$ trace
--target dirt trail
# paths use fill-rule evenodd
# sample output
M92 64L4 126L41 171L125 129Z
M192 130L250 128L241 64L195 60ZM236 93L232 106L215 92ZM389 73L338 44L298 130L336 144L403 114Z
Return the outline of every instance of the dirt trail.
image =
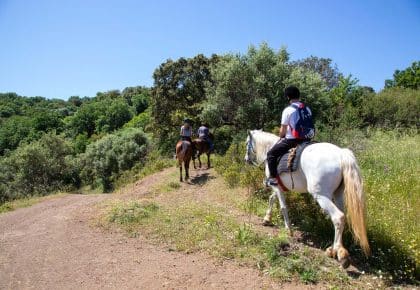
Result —
M173 174L176 168L170 168L129 186L118 195L69 195L45 201L28 208L23 208L0 216L0 289L128 289L205 289L209 288L222 289L247 289L274 288L303 289L302 285L279 285L255 269L238 266L230 262L219 262L202 253L187 254L175 252L149 243L143 238L130 238L120 233L114 233L91 226L92 217L96 214L95 205L107 199L124 196L146 194L151 187L159 182L162 176Z

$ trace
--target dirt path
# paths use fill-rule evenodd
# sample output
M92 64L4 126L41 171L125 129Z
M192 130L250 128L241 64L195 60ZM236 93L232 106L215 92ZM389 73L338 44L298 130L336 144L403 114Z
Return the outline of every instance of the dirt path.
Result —
M101 289L105 288L112 289L205 289L209 288L224 289L240 289L281 288L278 284L254 269L238 266L230 262L220 263L204 254L197 253L189 254L178 253L149 243L143 238L129 238L122 234L104 231L89 224L95 212L95 205L110 198L145 194L164 176L174 172L176 168L171 168L146 178L142 181L127 187L118 195L70 195L45 201L28 208L23 208L0 216L0 289ZM282 285L282 288L295 289L302 289L302 285Z

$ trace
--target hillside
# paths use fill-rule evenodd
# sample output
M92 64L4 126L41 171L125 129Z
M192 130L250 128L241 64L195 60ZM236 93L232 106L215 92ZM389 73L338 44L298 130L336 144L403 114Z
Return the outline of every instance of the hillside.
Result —
M363 275L353 266L346 272L340 269L338 263L324 257L323 252L307 240L301 238L298 231L290 242L290 250L284 249L283 254L292 253L296 259L304 261L303 252L322 264L310 266L325 273L313 273L318 277L324 277L326 272L330 278L316 281L297 279L291 270L288 277L276 275L262 268L263 262L255 263L252 258L257 255L252 244L240 243L236 246L214 238L234 224L250 227L251 231L242 234L254 232L265 239L283 235L277 228L265 228L260 225L260 218L240 208L249 197L246 190L228 190L221 179L213 170L193 171L191 182L182 184L177 183L177 169L172 167L129 185L112 195L91 195L71 194L50 199L28 208L24 208L0 215L0 254L0 288L81 288L85 289L100 288L146 288L150 289L187 287L191 288L270 289L282 288L286 289L327 288L334 286L342 288L366 285L376 288L382 284L381 280L371 275ZM143 204L155 204L162 216L145 223L141 221L109 219L118 215L118 208L134 203ZM170 224L172 230L154 222L159 221L174 209L179 215L173 215ZM236 253L227 254L233 245L240 251L246 250L251 258L241 257ZM194 236L179 236L191 232L185 229L185 225L193 225ZM239 238L238 232L230 232L237 239L248 241L246 234ZM128 209L126 217L133 217ZM211 235L202 234L210 229ZM208 222L202 224L202 218ZM221 217L226 219L214 220Z

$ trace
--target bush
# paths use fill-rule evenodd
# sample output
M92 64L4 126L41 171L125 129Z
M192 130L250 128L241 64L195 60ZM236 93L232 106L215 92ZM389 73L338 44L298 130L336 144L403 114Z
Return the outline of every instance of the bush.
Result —
M368 125L372 125L383 128L389 128L391 129L401 127L415 127L419 128L420 124L420 118L419 114L420 110L420 90L405 89L399 88L389 88L391 89L386 89L375 95L373 95L369 98L364 100L363 107L362 105L364 122Z
M151 114L150 110L147 110L132 118L129 122L125 123L124 128L142 128L145 132L151 121Z
M110 191L113 187L113 181L124 171L132 168L137 162L143 162L148 150L148 139L141 129L130 128L117 133L108 135L94 143L88 145L85 153L81 155L80 160L82 170L81 174L85 183L90 184L94 187L101 186L104 192Z
M349 147L355 151L363 175L367 200L368 232L369 239L373 253L371 258L365 260L359 248L355 244L349 231L345 232L344 238L346 244L354 257L369 265L371 271L380 270L396 280L414 281L419 274L418 265L420 261L419 240L418 212L420 197L418 175L419 169L419 135L415 129L400 133L393 131L381 131L372 129L364 131L354 129L352 130L341 128L340 130L322 131L317 134L318 140L331 141L343 147ZM292 223L310 235L312 240L322 247L329 246L333 234L333 229L330 219L324 214L311 196L307 194L287 193L286 198ZM233 143L224 156L218 156L214 162L215 168L224 178L227 184L232 187L240 185L249 187L255 199L267 198L261 194L263 171L259 168L244 165L243 158L245 151L245 146Z
M0 192L0 203L18 198L35 195L44 195L68 185L78 185L79 181L77 172L71 160L71 150L67 143L59 136L52 134L44 134L40 140L21 146L0 162L0 179L1 183Z

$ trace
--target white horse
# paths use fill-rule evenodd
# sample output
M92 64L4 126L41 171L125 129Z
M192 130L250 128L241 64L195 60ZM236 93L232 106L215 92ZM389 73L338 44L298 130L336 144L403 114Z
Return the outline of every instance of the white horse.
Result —
M370 249L366 233L365 214L365 201L360 171L353 153L348 149L343 149L329 143L316 143L306 147L301 156L298 168L292 175L285 173L281 174L280 178L284 185L291 190L294 183L293 192L310 193L321 207L330 217L335 229L334 244L326 250L327 255L333 258L337 257L339 261L346 268L349 264L349 255L342 243L342 236L345 223L344 204L347 211L347 218L354 237L366 255L370 255ZM278 136L258 130L249 131L247 139L247 149L245 161L259 166L266 161L267 153L272 146L279 140ZM269 200L269 207L264 218L264 224L271 223L272 210L276 195L278 197L286 228L290 233L291 227L284 195L278 186L272 186L273 192ZM265 164L265 175L269 176L267 164Z

